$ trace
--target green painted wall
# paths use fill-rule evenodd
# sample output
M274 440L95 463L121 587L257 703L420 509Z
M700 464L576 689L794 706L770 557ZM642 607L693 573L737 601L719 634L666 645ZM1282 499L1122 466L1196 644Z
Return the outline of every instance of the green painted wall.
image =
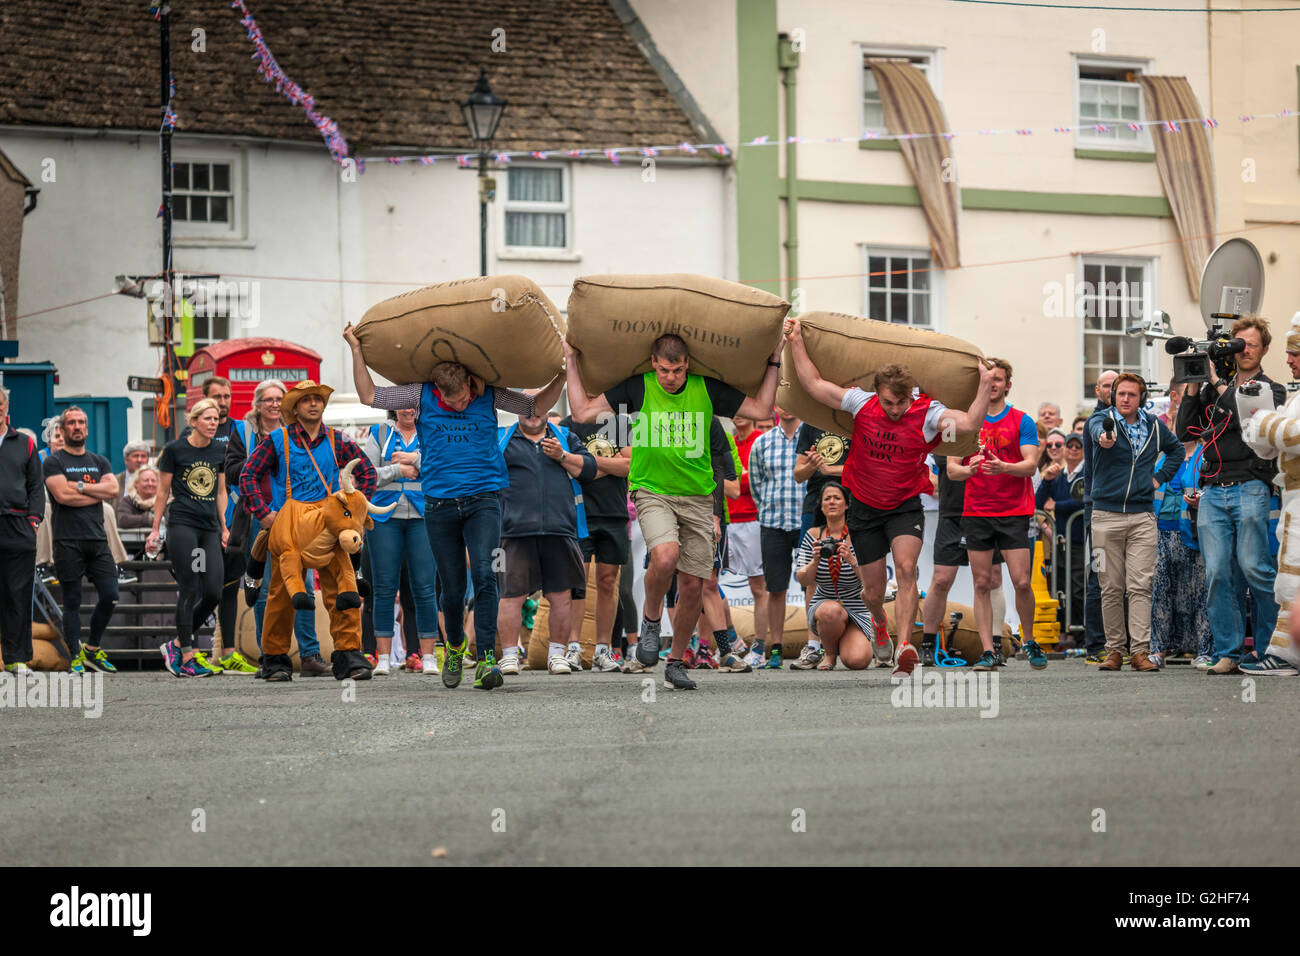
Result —
M779 178L778 147L747 147L742 145L763 134L775 138L779 133L779 112L780 97L776 0L736 0L738 60L738 108L739 142L736 151L737 240L739 279L778 295L782 294L779 222L779 204L783 188Z
M1056 193L985 189L966 187L961 190L962 207L966 209L1088 215L1105 215L1171 218L1173 213L1165 197L1094 194ZM798 180L799 196L801 200L877 205L920 206L919 194L914 186L872 184L826 181ZM778 198L784 198L784 184L779 184Z

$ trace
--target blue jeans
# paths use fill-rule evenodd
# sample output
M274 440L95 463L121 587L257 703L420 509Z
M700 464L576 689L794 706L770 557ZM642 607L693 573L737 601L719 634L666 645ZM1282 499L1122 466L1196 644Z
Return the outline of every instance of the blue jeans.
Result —
M467 498L425 499L425 523L437 570L448 647L461 647L465 642L463 621L467 582L464 570L467 549L469 556L469 570L474 592L474 618L477 648L480 653L495 652L498 594L496 575L493 569L494 551L501 546L501 507L497 492L485 492Z
M297 640L300 659L320 654L320 650L315 628L315 613L314 609L296 611L294 618L294 633ZM257 644L260 650L263 621L272 571L268 560L268 564L262 578L258 598L254 608ZM314 596L310 575L305 575L306 593L310 596ZM250 552L245 559L252 557Z
M423 519L391 519L376 524L366 535L373 571L374 628L376 637L391 639L395 632L394 605L403 562L405 562L415 603L418 634L421 639L435 639L438 635L436 581L436 566ZM417 649L407 648L408 655Z
M1269 539L1270 489L1263 481L1253 480L1238 485L1204 487L1199 501L1198 538L1205 564L1208 594L1208 617L1213 639L1215 660L1226 658L1235 662L1241 658L1245 632L1244 593L1248 589L1254 604L1254 631L1265 645L1276 624L1278 608L1273 592L1276 566Z

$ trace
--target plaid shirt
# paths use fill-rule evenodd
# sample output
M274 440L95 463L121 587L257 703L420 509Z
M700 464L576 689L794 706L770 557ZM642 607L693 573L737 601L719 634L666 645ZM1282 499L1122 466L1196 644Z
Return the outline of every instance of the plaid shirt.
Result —
M796 462L797 429L794 436L788 437L779 426L772 428L757 439L751 449L749 461L749 488L756 505L759 526L794 532L801 527L802 506L806 487L804 482L796 482L792 476Z
M263 476L274 476L279 463L275 445L267 436L247 457L239 482L239 493L254 521L259 521L272 511L263 497L260 486ZM377 474L369 459L355 442L339 431L335 430L335 460L340 470L349 462L355 459L359 461L352 474L355 487L370 499L376 487ZM314 448L327 439L328 427L322 426L316 440L310 441L301 425L296 423L288 427L288 438L300 448Z

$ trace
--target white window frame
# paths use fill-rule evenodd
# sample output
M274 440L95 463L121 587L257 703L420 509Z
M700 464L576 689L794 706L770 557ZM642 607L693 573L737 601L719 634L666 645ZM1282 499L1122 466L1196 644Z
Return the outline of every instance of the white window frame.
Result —
M1143 301L1143 317L1153 315L1159 301L1158 280L1158 257L1133 257L1106 255L1081 255L1076 258L1075 285L1084 281L1085 266L1104 266L1140 267L1144 269L1143 289L1145 294ZM1095 395L1086 388L1084 371L1087 360L1086 342L1089 333L1082 296L1078 296L1076 290L1069 290L1074 307L1078 333L1078 349L1076 367L1078 376L1076 394L1082 395L1085 402L1095 401ZM1158 342L1141 345L1139 372L1146 381L1157 383L1160 379ZM1136 324L1131 316L1128 324Z
M865 107L865 78L868 58L922 58L927 60L924 71L937 100L942 103L941 63L940 50L936 48L894 46L863 43L858 43L858 104L859 126L862 134L869 132L888 133L885 127L870 127L866 126Z
M867 243L860 243L862 274L862 316L884 320L884 316L873 315L870 309L871 280L869 263L872 257L924 257L930 260L931 268L928 274L930 279L929 299L931 324L923 326L909 321L904 327L931 330L941 332L946 331L944 272L935 266L933 253L928 248L882 245Z
M1120 142L1104 137L1091 129L1091 124L1084 129L1080 113L1082 100L1081 87L1082 82L1108 82L1112 81L1083 80L1080 75L1082 70L1091 67L1134 70L1142 74L1151 75L1154 61L1150 59L1076 55L1073 64L1075 100L1074 107L1076 148L1114 151L1119 152L1154 152L1154 145L1148 128L1144 125L1136 140L1132 142ZM1130 84L1114 81L1119 86L1136 85L1139 96L1139 115L1137 121L1143 123L1147 121L1145 93L1140 84ZM1119 125L1127 125L1127 121L1120 120Z
M572 163L523 162L513 162L504 171L507 178L504 189L498 192L500 212L497 217L500 239L497 256L502 259L577 261L580 257L575 251L574 239L575 216L572 190L573 184ZM565 233L566 243L565 247L539 246L510 246L505 244L507 212L532 212L563 213L565 217ZM535 167L561 170L564 202L559 203L509 200L509 177L515 169Z
M197 239L240 239L245 236L246 210L245 167L243 151L237 150L195 150L184 148L176 150L172 158L173 164L192 164L199 163L228 165L230 169L229 223L194 222L187 220L174 220L173 232L176 240ZM185 195L189 193L174 192L172 196Z

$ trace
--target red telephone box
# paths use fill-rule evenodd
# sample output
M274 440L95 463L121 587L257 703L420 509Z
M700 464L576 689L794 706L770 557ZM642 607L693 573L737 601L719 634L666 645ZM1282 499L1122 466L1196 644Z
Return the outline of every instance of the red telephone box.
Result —
M307 379L319 382L322 357L316 351L285 340L269 338L237 338L199 348L189 362L186 407L191 407L201 399L204 382L213 375L227 377L231 382L232 397L229 415L231 419L242 418L250 409L255 388L262 381L272 378L283 380L287 388Z

